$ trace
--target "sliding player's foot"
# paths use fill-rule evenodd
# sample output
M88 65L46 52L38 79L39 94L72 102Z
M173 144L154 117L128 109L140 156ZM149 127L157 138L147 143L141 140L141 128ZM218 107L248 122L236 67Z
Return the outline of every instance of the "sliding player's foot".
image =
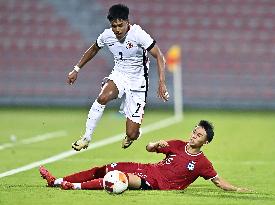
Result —
M90 141L89 141L84 138L85 139L80 138L82 139L76 141L72 144L72 148L77 151L80 151L82 149L87 149Z
M54 187L54 182L56 178L56 177L53 176L45 167L41 166L39 167L39 171L40 173L42 178L45 179L46 179L47 183L49 187Z

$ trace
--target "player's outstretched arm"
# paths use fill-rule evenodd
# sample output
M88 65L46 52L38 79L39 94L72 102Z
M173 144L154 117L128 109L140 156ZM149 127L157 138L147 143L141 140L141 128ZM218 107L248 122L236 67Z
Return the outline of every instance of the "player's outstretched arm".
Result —
M155 59L156 57L157 63L159 79L158 92L158 97L159 97L164 101L168 101L169 95L169 94L166 87L165 80L165 64L166 62L164 56L157 45L156 43L154 46L149 52Z
M228 182L218 176L214 178L211 181L218 187L226 191L230 191L245 192L250 192L250 190L249 189L237 187L232 185Z
M151 142L146 146L146 150L149 152L155 152L157 151L157 147L158 148L169 146L167 142L163 140L162 140L155 142Z
M100 49L95 42L83 55L79 62L78 63L74 68L68 75L67 79L67 83L71 85L72 84L76 81L77 77L77 75L80 69L96 55Z

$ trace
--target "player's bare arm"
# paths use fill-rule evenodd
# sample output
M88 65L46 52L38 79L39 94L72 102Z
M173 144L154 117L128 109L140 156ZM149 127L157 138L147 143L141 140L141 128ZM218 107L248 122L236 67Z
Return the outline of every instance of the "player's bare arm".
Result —
M168 101L169 95L166 87L165 78L165 64L166 62L164 56L157 45L155 45L149 52L155 59L156 57L158 70L159 78L158 94L158 98L159 97L164 101Z
M164 147L169 146L167 142L163 140L162 140L155 142L151 142L146 146L146 150L149 152L156 152L157 150L157 148L161 148Z
M214 178L211 181L218 187L226 191L231 191L244 192L248 192L251 191L245 188L242 188L231 185L231 184L218 176Z
M88 62L97 54L100 49L96 44L95 42L83 55L82 57L74 69L68 75L67 79L67 83L71 85L72 84L76 81L78 72L80 68L81 68Z

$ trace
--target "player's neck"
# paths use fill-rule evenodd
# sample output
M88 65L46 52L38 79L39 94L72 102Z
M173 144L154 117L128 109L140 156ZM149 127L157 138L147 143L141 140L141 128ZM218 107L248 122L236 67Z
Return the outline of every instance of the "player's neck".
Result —
M130 29L130 24L127 29L127 31L124 36L120 39L117 39L121 42L124 41Z
M186 148L186 151L191 154L198 154L201 150L200 151L201 147L193 147L189 145L191 144L188 144Z

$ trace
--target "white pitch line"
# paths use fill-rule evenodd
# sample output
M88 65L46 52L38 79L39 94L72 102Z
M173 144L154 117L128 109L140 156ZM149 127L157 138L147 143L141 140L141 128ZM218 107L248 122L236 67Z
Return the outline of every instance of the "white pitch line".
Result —
M10 147L16 146L22 144L30 144L47 140L53 138L66 136L67 134L67 132L63 130L61 131L51 132L43 134L37 135L33 137L25 139L22 140L14 143L7 143L0 145L0 150L3 150L7 148L12 148Z
M3 173L0 173L0 178L6 177L12 175L32 169L41 165L43 165L57 161L71 156L76 155L85 151L98 148L104 146L120 141L125 135L125 133L124 133L113 136L112 136L103 140L98 141L98 142L91 143L87 149L80 152L77 152L73 150L67 151L43 160L38 161L15 169L13 169ZM181 118L172 117L146 126L142 128L142 130L143 134L172 125L181 121Z

